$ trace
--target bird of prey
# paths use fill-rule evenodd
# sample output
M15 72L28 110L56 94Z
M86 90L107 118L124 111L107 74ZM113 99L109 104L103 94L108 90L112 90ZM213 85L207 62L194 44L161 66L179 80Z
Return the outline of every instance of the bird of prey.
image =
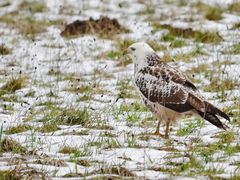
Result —
M230 121L229 116L212 104L206 101L201 95L194 84L181 72L170 66L161 60L161 59L151 47L147 44L143 42L138 42L129 46L127 50L127 54L132 58L134 65L134 78L135 84L137 88L140 92L142 98L145 104L157 117L159 121L157 127L156 131L154 134L162 137L169 138L169 127L170 123L173 123L184 115L188 114L193 115L197 115L208 121L219 128L226 130L226 126L219 120L218 115ZM166 125L165 136L159 132L160 125L161 119Z

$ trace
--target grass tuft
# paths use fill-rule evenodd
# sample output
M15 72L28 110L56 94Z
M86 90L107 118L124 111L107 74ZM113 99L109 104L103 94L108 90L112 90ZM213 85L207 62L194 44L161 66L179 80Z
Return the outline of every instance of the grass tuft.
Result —
M187 125L185 127L181 128L177 131L177 135L180 136L185 136L190 134L196 130L198 128L203 127L204 123L203 120L199 119L198 118L196 122L191 122L187 123Z
M209 5L202 2L198 1L195 6L198 10L198 11L202 13L203 12L204 14L206 19L216 21L222 19L222 15L223 11L222 7L220 5L210 6Z
M77 147L63 146L65 147L62 147L59 151L59 153L67 154L78 153L79 151Z
M14 134L24 132L32 129L33 128L29 125L28 125L22 124L24 125L20 125L13 127L8 128L5 132L7 134Z
M90 167L91 165L89 161L83 159L79 159L77 160L73 160L73 162L79 165L86 167Z
M164 45L157 43L154 41L148 41L147 43L156 51L163 51L167 50L167 47Z
M191 28L184 28L174 27L170 25L166 24L154 23L153 26L155 31L166 29L170 32L168 34L163 36L162 39L162 40L167 41L174 41L176 37L185 38L193 38L196 40L194 41L205 43L216 43L214 44L220 43L223 39L219 34L218 32L213 32L207 31L203 32L198 30L194 30Z
M130 81L131 83L130 79L124 79L119 81L118 80L117 84L119 92L118 94L118 98L122 99L125 98L132 98L134 97L133 93L131 93L129 92L134 90L134 87L130 85Z
M11 53L11 50L3 44L1 45L0 46L0 55L6 55Z
M240 43L238 44L236 44L230 47L226 50L225 49L224 54L240 54Z
M220 6L215 6L217 7L212 7L208 9L205 15L206 19L215 21L220 20L222 19L222 15L223 11Z
M192 58L202 55L206 55L208 54L204 51L200 49L202 48L197 47L196 49L190 52L183 54L178 54L173 57L174 60L178 61L180 60L185 62L189 62L193 59Z
M17 77L19 78L14 78L5 83L5 85L3 85L0 89L0 97L5 94L8 94L13 93L18 90L24 87L26 82L27 78L22 76Z
M240 11L240 2L234 1L236 2L231 3L228 8L229 11L233 12L234 11L239 13Z
M63 21L61 20L57 20L51 21L44 19L46 20L39 20L37 19L33 16L24 16L18 12L15 12L0 16L0 22L6 23L8 25L18 30L20 34L21 34L29 38L34 39L37 34L41 33L46 32L48 26L55 25L62 25L63 23Z
M27 149L21 145L21 144L10 138L6 138L2 140L0 148L0 152L6 152L21 153L26 153Z
M42 126L40 127L38 127L34 130L44 133L54 132L61 129L58 127L58 123L56 122L44 122Z
M120 61L117 64L117 66L126 66L132 62L130 58L126 56L123 57L124 51L126 51L129 46L135 42L134 40L119 40L116 46L117 46L117 51L113 50L107 53L107 57L110 59L116 60Z
M135 176L134 173L133 173L128 169L124 167L113 167L109 168L102 168L93 174L97 173L95 174L113 174L118 175L122 177L133 177Z
M228 78L226 79L219 80L219 78L217 77L212 77L209 85L205 86L204 89L205 91L212 92L218 92L223 93L227 90L232 90L238 87L239 86L239 82L235 79Z
M44 12L48 9L47 8L44 2L38 2L36 1L32 2L26 1L24 1L19 4L19 8L20 12L22 10L29 10L31 13Z
M5 171L0 171L0 179L5 180L13 180L18 179L18 178L12 170L3 170Z
M68 154L72 154L71 159L77 160L76 159L76 158L85 156L89 156L93 154L92 153L88 147L86 146L82 149L76 147L64 146L59 150L59 153Z

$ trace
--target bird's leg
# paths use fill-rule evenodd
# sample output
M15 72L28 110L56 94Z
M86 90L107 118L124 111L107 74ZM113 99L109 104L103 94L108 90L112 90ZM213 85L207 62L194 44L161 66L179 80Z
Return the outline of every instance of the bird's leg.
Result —
M159 119L158 124L156 130L153 134L153 135L157 135L161 137L164 137L164 135L160 133L160 125L161 121Z
M165 136L165 138L168 139L169 137L169 124L170 124L168 120L166 123Z

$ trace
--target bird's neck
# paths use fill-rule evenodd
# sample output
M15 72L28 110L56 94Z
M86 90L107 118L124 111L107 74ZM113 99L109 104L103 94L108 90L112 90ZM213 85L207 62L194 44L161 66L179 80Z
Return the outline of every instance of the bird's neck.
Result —
M148 66L147 62L145 61L143 61L143 62L135 64L134 65L134 73L136 73L140 70L143 69Z

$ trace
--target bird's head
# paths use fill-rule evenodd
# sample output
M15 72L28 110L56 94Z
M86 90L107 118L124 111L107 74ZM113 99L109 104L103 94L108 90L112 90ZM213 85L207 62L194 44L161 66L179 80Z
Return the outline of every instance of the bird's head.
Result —
M147 43L141 42L138 42L134 43L128 47L126 53L130 56L133 61L134 64L141 64L145 63L146 59L145 57L150 54L154 53L154 51Z

